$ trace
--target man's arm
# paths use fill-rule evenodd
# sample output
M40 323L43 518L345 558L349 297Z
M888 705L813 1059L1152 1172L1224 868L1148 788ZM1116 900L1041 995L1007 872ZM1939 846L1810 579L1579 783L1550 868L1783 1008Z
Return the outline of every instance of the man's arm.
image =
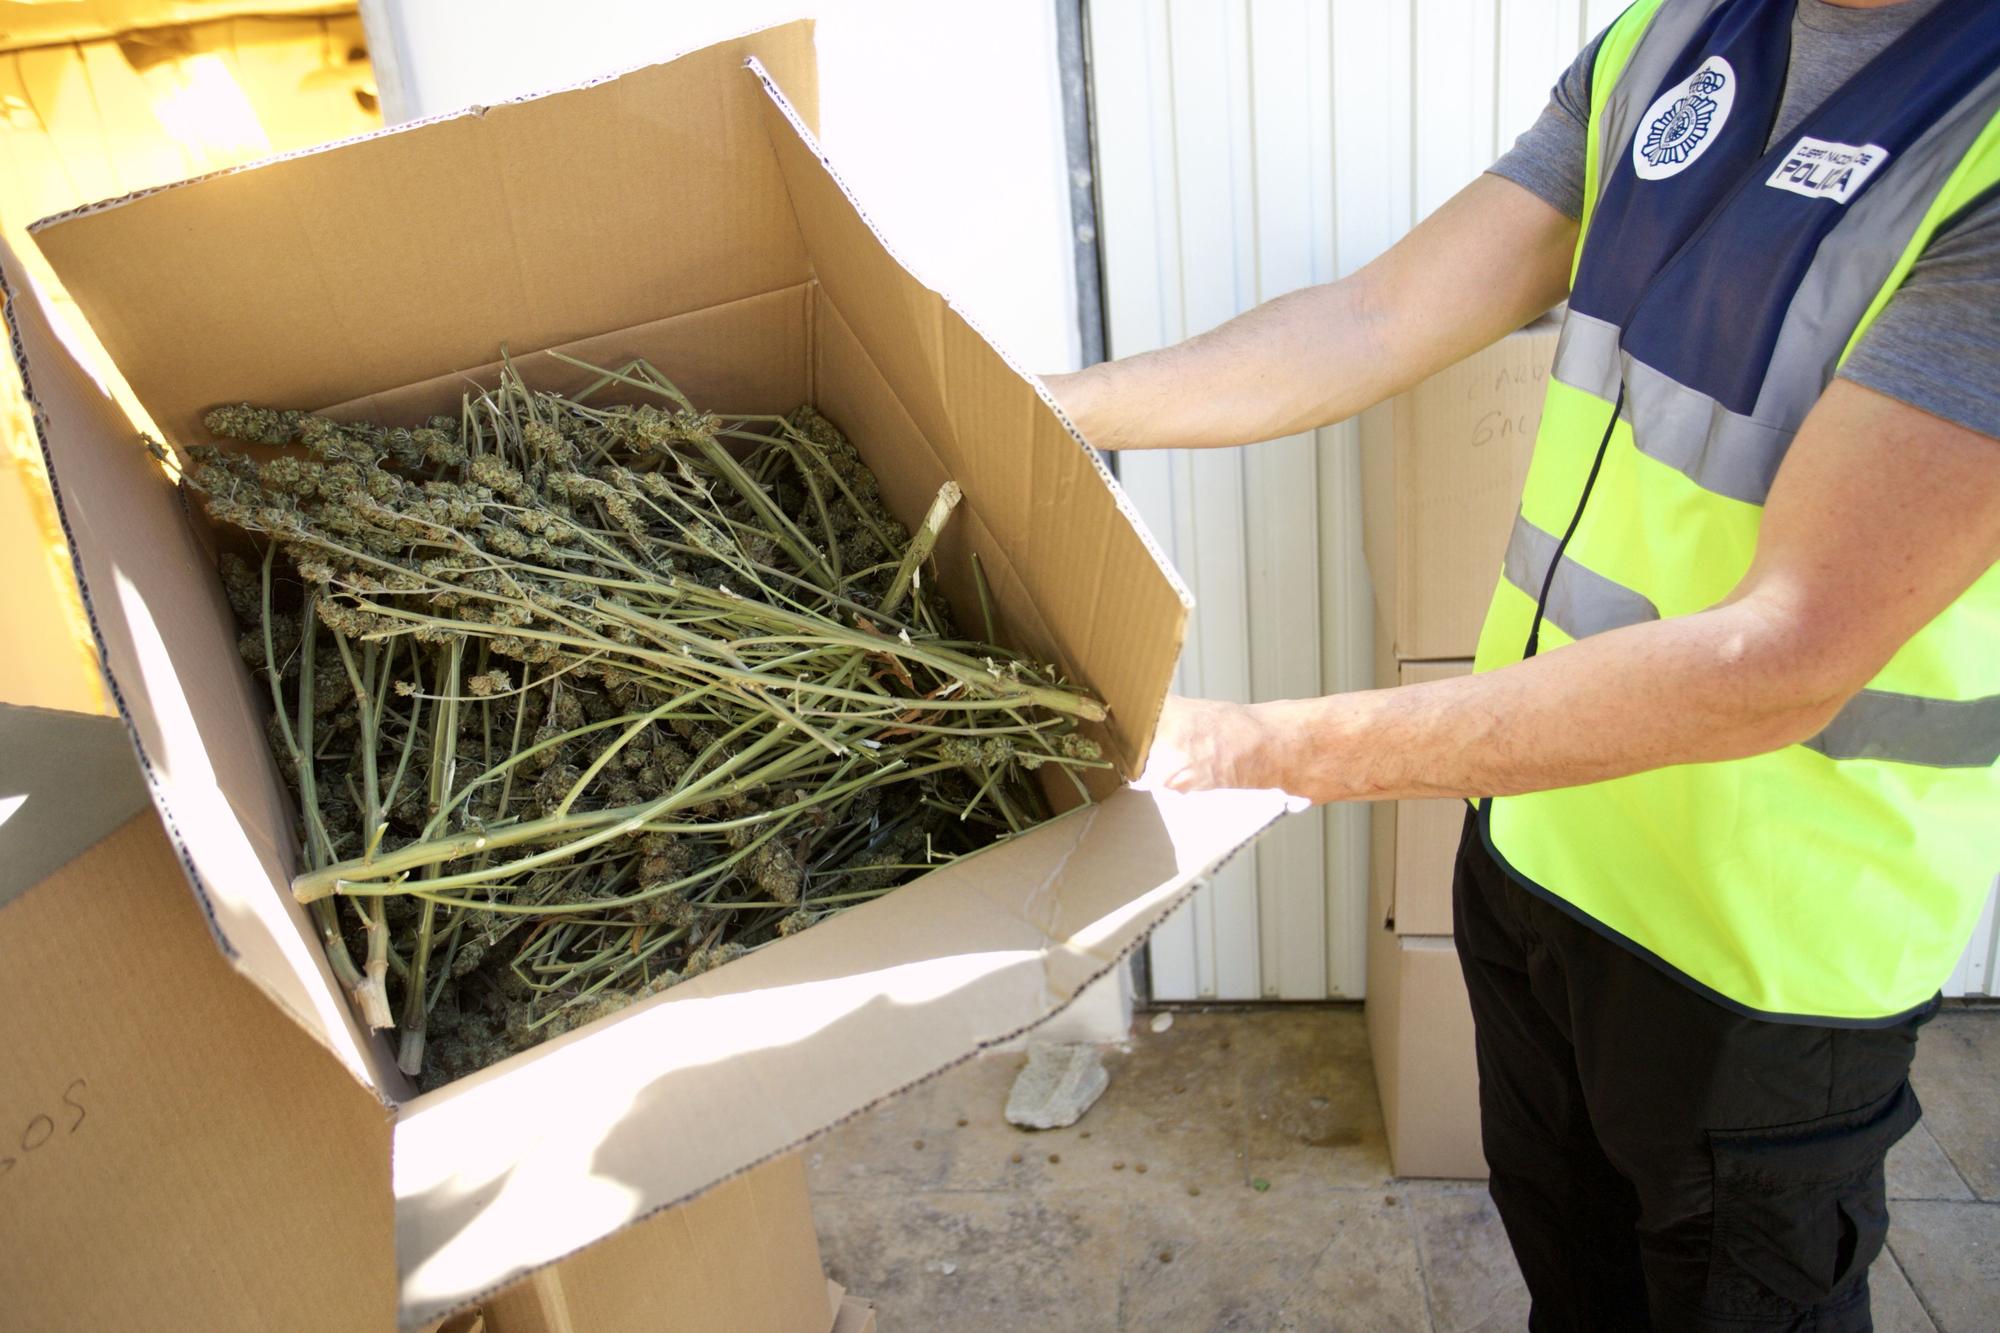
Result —
M1746 757L1815 736L1904 643L2000 560L2000 442L1841 378L1827 390L1801 429L1770 492L1754 564L1729 599L1707 611L1602 633L1485 675L1388 690L1251 706L1174 699L1163 717L1148 778L1181 790L1218 786L1279 787L1312 800L1505 795L1604 780L1668 765Z
M1381 256L1347 278L1279 297L1182 344L1044 380L1088 442L1106 449L1222 446L1282 437L1349 417L1482 348L1564 299L1578 224L1525 188L1498 176L1483 174Z

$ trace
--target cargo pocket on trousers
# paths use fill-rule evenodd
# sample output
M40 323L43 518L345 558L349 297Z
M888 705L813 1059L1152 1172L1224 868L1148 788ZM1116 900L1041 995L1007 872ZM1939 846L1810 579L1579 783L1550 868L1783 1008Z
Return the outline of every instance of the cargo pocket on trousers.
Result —
M1709 1132L1714 1168L1713 1240L1707 1305L1717 1314L1773 1314L1820 1306L1875 1260L1887 1236L1883 1155L1917 1122L1922 1109L1906 1081L1892 1093L1866 1108L1778 1129Z

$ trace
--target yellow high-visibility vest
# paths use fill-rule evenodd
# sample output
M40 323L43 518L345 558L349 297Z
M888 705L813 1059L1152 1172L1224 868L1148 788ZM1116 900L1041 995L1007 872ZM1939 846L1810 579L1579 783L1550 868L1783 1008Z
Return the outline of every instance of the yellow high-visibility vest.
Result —
M1766 144L1782 94L1792 0L1640 0L1606 34L1593 64L1586 193L1570 298L1519 516L1479 644L1476 669L1491 670L1611 628L1702 611L1725 599L1750 567L1769 485L1805 415L1926 246L2000 186L2000 8L1977 0L1946 0L1788 133ZM1859 1025L1891 1024L1930 1001L1958 961L2000 861L2000 564L1911 639L1818 737L1749 759L1669 767L1621 779L1477 803L1486 842L1516 881L1721 1002L1761 1017ZM1992 376L2000 367L1967 364L1964 374Z

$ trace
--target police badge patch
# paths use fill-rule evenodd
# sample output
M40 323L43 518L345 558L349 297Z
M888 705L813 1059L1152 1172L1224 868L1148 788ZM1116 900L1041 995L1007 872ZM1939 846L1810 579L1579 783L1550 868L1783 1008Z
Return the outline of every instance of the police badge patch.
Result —
M1684 82L1669 89L1653 102L1641 119L1632 142L1632 166L1641 180L1655 180L1672 176L1690 167L1706 150L1725 125L1734 101L1736 77L1727 59L1711 55Z

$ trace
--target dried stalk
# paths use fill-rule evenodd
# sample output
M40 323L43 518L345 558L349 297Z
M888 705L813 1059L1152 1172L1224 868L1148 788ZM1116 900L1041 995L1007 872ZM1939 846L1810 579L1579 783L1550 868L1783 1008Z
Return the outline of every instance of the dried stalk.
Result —
M185 476L217 520L265 542L262 577L226 563L225 582L275 706L271 741L299 797L304 861L293 890L309 907L336 974L369 1025L399 1031L398 1063L431 1086L791 933L1044 816L1032 769L1106 767L1077 723L1104 720L1103 706L1041 666L997 647L991 593L975 560L983 639L962 640L921 572L960 494L948 483L913 537L888 514L857 451L816 412L724 419L700 412L650 365L601 370L570 398L530 390L506 364L498 387L415 429L381 428L243 406L212 412L210 428L224 438L304 448L264 461L202 448ZM600 403L609 390L652 398L665 406Z

